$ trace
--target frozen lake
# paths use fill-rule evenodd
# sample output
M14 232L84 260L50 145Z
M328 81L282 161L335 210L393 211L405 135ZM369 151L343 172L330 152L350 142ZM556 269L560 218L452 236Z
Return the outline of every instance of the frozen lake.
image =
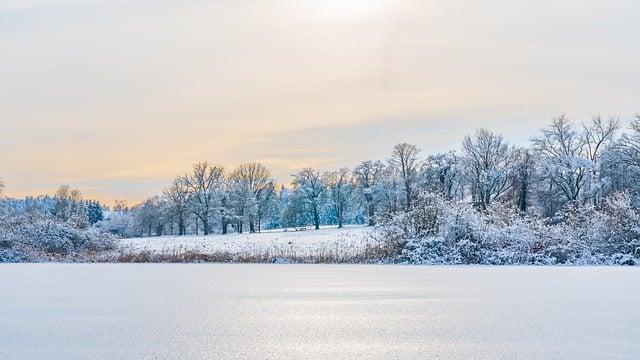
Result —
M0 359L342 359L367 358L422 359L426 358L459 359L476 358L533 359L636 359L640 358L640 268L604 267L435 267L339 265L89 264L18 264L0 266Z

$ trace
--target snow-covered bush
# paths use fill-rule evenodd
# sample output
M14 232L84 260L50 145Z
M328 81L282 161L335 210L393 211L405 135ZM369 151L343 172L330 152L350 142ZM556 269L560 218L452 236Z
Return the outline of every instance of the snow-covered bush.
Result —
M469 203L452 203L433 193L422 193L417 196L414 208L405 212L390 214L380 220L379 232L384 240L399 245L397 261L424 264L637 264L640 257L640 215L631 205L630 196L625 193L613 194L604 200L602 210L591 205L573 206L567 207L555 221L532 215L524 214L506 204L493 203L484 211L479 211Z
M45 260L51 257L59 258L69 256L81 256L85 254L110 250L115 248L114 236L98 229L87 227L87 224L77 218L72 217L64 222L36 202L28 204L14 201L0 200L0 262L35 261Z

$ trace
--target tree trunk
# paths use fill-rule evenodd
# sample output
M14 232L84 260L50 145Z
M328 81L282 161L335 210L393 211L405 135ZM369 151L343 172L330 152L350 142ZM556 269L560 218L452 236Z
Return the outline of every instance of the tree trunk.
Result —
M317 209L314 209L314 221L315 229L318 230L319 230L320 223L319 214Z
M203 232L205 236L208 235L209 235L209 227L208 220L205 216L205 218L202 218Z
M181 236L185 235L186 231L186 228L184 218L182 215L180 215L178 225L179 229L178 230L180 236Z

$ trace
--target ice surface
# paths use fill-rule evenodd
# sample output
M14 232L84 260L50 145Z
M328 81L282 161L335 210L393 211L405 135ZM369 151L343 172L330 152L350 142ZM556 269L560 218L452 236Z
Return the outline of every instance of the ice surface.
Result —
M192 264L0 264L0 359L344 359L365 358L422 359L429 358L452 359L640 359L640 269L629 267L468 267L339 265Z

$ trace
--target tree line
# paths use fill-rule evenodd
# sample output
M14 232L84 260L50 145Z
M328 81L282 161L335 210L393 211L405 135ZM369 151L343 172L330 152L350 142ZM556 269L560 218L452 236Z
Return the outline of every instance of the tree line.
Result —
M412 209L418 193L427 191L438 194L451 203L469 203L481 213L494 203L506 204L525 214L550 220L568 206L591 205L598 209L609 194L623 191L631 195L634 205L638 205L640 164L640 117L636 117L626 127L619 119L596 116L586 123L577 123L564 116L559 116L532 137L527 146L513 146L500 134L482 128L464 137L460 150L423 156L419 146L406 143L395 145L388 159L363 161L353 168L322 172L312 168L304 168L293 175L289 186L279 185L265 164L250 162L228 171L223 166L210 162L195 163L191 171L175 178L162 193L130 208L123 202L117 203L101 226L115 233L134 236L202 234L237 232L258 232L264 229L311 226L318 230L322 224L342 225L353 223L375 224L380 218Z

